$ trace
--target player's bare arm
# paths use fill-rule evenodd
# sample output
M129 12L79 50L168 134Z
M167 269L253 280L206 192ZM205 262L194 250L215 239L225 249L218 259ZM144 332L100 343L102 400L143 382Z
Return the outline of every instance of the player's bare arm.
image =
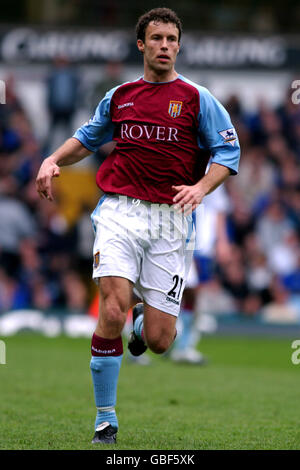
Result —
M85 147L75 138L70 138L52 154L44 160L39 170L36 180L36 188L38 193L42 199L47 199L53 202L52 183L52 177L58 177L60 173L60 167L73 164L88 156L91 152Z
M174 186L171 187L178 193L174 196L173 201L176 206L181 212L185 212L186 215L190 214L202 201L205 196L215 190L218 186L224 182L226 178L230 175L230 170L225 166L214 163L212 163L209 170L205 176L198 182L194 185L190 186L186 185Z

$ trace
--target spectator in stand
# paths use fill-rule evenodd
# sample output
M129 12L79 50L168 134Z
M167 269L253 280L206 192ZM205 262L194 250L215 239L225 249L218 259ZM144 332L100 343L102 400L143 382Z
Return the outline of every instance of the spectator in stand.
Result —
M11 310L18 309L27 308L30 303L30 292L25 285L21 283L14 277L9 275L4 268L0 267L0 313Z
M124 82L123 71L123 64L118 61L110 60L104 64L103 71L103 75L102 79L96 82L94 86L90 100L93 111L95 110L95 103L99 103L99 102L103 97L106 93L108 89L111 89L123 83Z
M284 242L284 238L288 235L293 228L292 223L287 215L287 212L281 201L277 200L271 200L269 204L266 208L257 222L256 227L258 237L260 244L264 251L268 257L274 246Z
M261 311L262 316L264 320L269 321L284 323L294 322L300 319L299 304L297 307L293 302L290 293L281 282L275 275L270 286L271 296L271 301L264 306Z
M290 300L291 304L295 307L299 319L300 321L300 249L298 245L298 250L296 254L297 265L293 271L287 275L282 277L282 282L284 286L290 294Z
M65 304L69 312L82 314L86 312L87 302L87 290L78 272L72 270L68 270L62 277L62 282L63 294L65 298Z
M252 292L258 295L261 307L271 301L271 296L269 287L272 281L272 271L268 265L266 256L259 249L257 252L252 254L252 256L248 257L248 262L246 266L247 282L251 291Z
M50 146L57 128L59 126L63 127L65 136L72 134L72 120L74 116L78 102L79 84L79 79L74 67L71 66L67 58L63 56L59 56L55 60L47 83L48 91L47 101L50 119L49 139L46 144L47 150Z
M251 289L247 282L246 273L245 269L242 263L237 261L232 261L223 265L220 270L220 276L222 284L231 295L235 302L236 312L242 312L246 315L254 316L258 312L261 306L261 302L259 294Z
M286 97L283 103L278 107L276 111L281 121L282 125L282 135L286 141L288 146L296 151L298 155L298 162L300 157L300 140L299 127L300 111L299 104L295 103L292 97L293 93L295 90L289 87L286 94Z
M295 189L283 191L283 199L289 218L295 227L299 235L300 233L300 183L297 189Z
M13 193L14 189L14 182L13 178L3 178L1 183L0 202L0 256L1 266L5 268L6 272L15 277L20 266L20 244L23 240L35 237L37 233L37 228L36 223L25 204L16 198Z
M278 243L274 243L268 250L267 255L268 264L274 274L280 276L287 276L292 273L296 269L297 265L297 256L296 256L299 246L299 236L295 230L292 229L285 234L285 235Z
M295 294L300 295L300 248L298 244L298 249L296 253L295 254L296 261L296 265L293 271L286 275L282 278L284 286L292 293Z
M241 160L239 177L237 181L231 184L236 188L239 198L242 194L242 198L247 205L250 211L252 212L259 198L269 193L274 187L276 172L274 167L267 158L265 150L263 146L253 146L248 151L243 152L243 159Z

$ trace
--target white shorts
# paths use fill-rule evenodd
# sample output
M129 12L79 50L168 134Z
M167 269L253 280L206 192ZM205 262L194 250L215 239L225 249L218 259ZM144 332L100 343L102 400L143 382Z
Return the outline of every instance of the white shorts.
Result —
M96 281L99 277L110 276L124 277L134 283L135 291L147 304L171 315L178 316L183 292L192 260L195 240L195 231L192 216L185 216L176 212L172 206L165 204L154 204L149 202L118 195L103 195L91 216L95 235L93 254L94 258L93 277Z
M199 278L196 266L194 260L192 260L191 265L187 278L186 284L186 288L194 288L198 287L199 283Z

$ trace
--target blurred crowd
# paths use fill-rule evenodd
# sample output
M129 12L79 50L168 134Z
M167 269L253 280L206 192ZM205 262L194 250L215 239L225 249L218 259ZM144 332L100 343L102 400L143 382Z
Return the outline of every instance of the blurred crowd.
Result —
M288 90L284 102L274 110L261 101L256 112L251 114L243 111L237 96L231 96L225 105L231 116L239 136L242 152L239 175L230 178L226 185L231 204L231 210L227 217L227 228L232 247L230 260L217 265L216 283L230 294L235 310L251 316L262 313L270 318L291 320L300 317L300 106L292 102L292 91Z
M273 109L261 101L255 113L249 113L243 108L238 96L230 96L225 104L239 135L242 152L239 175L230 177L225 184L230 203L230 209L226 217L226 226L231 248L230 259L216 255L214 277L200 287L202 308L208 313L238 313L245 316L257 316L264 314L288 318L300 315L300 107L292 102L290 91L279 108ZM35 177L45 154L48 142L38 142L28 116L15 91L14 80L11 76L6 82L6 105L0 105L0 313L8 310L34 308L43 310L64 309L73 312L87 312L95 294L95 288L91 280L92 262L92 233L89 215L97 201L82 205L80 214L75 223L69 224L61 210L59 193L54 203L39 199L35 189ZM52 110L50 100L48 106L52 130L56 120L62 120L68 127L74 111ZM67 86L68 76L61 77L60 86ZM63 97L67 102L67 96L63 92ZM73 94L69 101L74 103Z
M0 312L16 309L34 308L46 311L52 309L68 309L74 312L85 312L89 301L91 288L86 278L90 279L90 263L82 236L81 223L84 217L84 211L75 226L69 226L59 207L59 198L52 204L40 199L35 188L35 178L44 156L43 148L48 143L41 143L35 137L31 123L15 91L14 80L11 76L6 82L6 104L0 106ZM69 125L66 113L61 112L62 119ZM87 239L91 240L91 233L88 232ZM85 211L91 209L84 207Z

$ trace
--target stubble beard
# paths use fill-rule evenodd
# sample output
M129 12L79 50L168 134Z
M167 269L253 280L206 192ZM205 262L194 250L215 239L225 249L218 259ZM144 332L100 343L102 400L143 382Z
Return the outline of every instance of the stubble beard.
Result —
M173 64L166 63L168 64L156 64L152 63L149 61L147 61L147 65L150 71L160 77L164 75L166 75L170 73L174 70L174 66L175 64L171 63Z

